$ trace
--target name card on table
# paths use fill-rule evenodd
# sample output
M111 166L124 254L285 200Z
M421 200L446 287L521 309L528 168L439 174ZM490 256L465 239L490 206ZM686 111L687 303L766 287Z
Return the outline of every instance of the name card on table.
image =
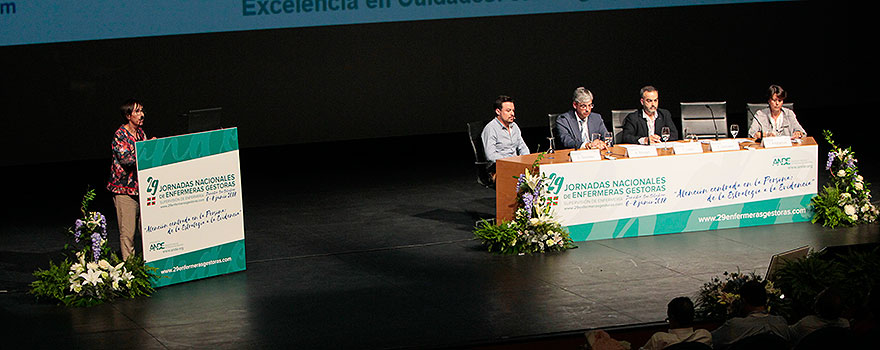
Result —
M656 147L652 146L634 145L623 145L627 152L627 156L631 158L649 157L658 155Z
M697 142L676 142L672 144L674 154L692 154L703 153L702 143Z
M724 140L710 141L710 148L712 152L725 151L731 151L740 149L739 144L740 143L733 139L726 139Z
M779 147L792 146L791 138L787 136L777 136L773 137L767 137L763 138L763 148L774 148Z
M572 151L568 154L571 158L572 162L601 160L601 155L599 149L592 149L588 150Z

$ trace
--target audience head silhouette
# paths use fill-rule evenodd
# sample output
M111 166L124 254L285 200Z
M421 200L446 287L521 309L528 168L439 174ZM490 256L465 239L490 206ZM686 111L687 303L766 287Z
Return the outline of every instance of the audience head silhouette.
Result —
M692 327L694 316L694 305L690 298L686 297L677 297L670 301L667 306L667 315L671 328L679 328Z
M827 288L818 294L815 301L814 308L818 317L828 320L836 319L842 316L843 310L843 304L842 299L838 291L832 288Z
M756 308L762 308L766 306L767 298L767 293L763 283L754 280L744 283L740 288L739 293L742 300L745 303L747 307Z

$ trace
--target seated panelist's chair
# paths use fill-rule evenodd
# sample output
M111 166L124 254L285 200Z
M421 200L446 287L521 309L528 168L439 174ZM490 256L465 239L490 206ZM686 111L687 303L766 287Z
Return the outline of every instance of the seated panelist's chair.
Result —
M727 137L728 131L726 108L726 101L721 102L681 102L682 138L686 138L685 129L689 129L690 133L696 134L698 138L722 138ZM745 127L745 131L741 128L737 136L741 137L749 130Z
M474 163L477 176L477 182L481 185L488 188L494 188L494 183L492 180L489 170L491 163L486 158L481 138L482 130L489 121L483 120L468 122L467 127L473 152L475 159Z
M757 111L768 107L768 103L747 103L747 126L744 132L748 132L751 126L754 121L755 115ZM783 107L793 110L793 103L783 103Z
M614 136L614 143L619 144L622 138L623 125L623 121L625 117L629 114L637 111L637 109L627 109L623 110L611 110L612 121L612 125Z
M557 120L559 115L563 113L556 113L554 114L548 114L549 125L550 133L550 137L552 137L553 141L554 142L550 145L554 150L556 147L556 145L558 141L558 136L555 129Z

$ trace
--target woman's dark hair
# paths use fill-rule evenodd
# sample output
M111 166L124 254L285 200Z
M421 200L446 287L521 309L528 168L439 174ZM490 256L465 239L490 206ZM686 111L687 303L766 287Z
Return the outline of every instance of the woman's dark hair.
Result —
M781 86L777 85L773 84L775 85L771 85L768 89L767 100L773 99L772 98L774 94L778 97L776 98L783 100L787 97L787 93Z
M121 105L120 110L123 118L126 118L131 115L134 111L136 106L139 105L144 106L141 102L136 99L132 98L127 100Z

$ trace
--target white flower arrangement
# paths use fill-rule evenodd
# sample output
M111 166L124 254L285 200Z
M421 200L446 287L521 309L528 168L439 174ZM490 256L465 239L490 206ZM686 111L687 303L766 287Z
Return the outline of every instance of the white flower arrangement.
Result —
M102 303L120 297L134 298L140 296L148 296L154 291L150 281L160 277L156 272L156 268L147 266L137 253L123 261L117 255L112 253L107 245L106 232L106 219L98 212L87 212L87 204L95 197L93 189L85 195L81 209L84 217L76 220L74 226L68 230L73 239L73 246L67 246L69 250L63 260L57 264L50 261L47 269L38 269L33 273L37 280L31 283L29 293L41 298L56 300L67 306L89 306Z
M518 208L513 215L515 220L497 225L484 221L478 224L474 232L475 238L481 240L484 246L491 252L498 252L504 254L528 254L540 252L564 250L575 247L567 230L555 219L549 193L545 185L548 181L543 174L526 169L519 179L516 186L518 201Z
M100 297L107 293L103 290L109 287L111 291L118 292L130 288L134 275L124 267L125 262L121 262L114 266L104 259L97 261L85 262L86 254L78 251L76 254L78 261L70 266L69 279L69 290L78 295L83 296Z
M863 177L858 174L857 161L851 149L841 149L833 142L830 131L824 130L825 139L831 146L826 163L826 168L830 175L830 183L823 188L818 195L810 201L814 211L813 223L821 222L825 226L835 227L841 225L850 225L875 222L880 215L880 211L870 202L871 196Z

